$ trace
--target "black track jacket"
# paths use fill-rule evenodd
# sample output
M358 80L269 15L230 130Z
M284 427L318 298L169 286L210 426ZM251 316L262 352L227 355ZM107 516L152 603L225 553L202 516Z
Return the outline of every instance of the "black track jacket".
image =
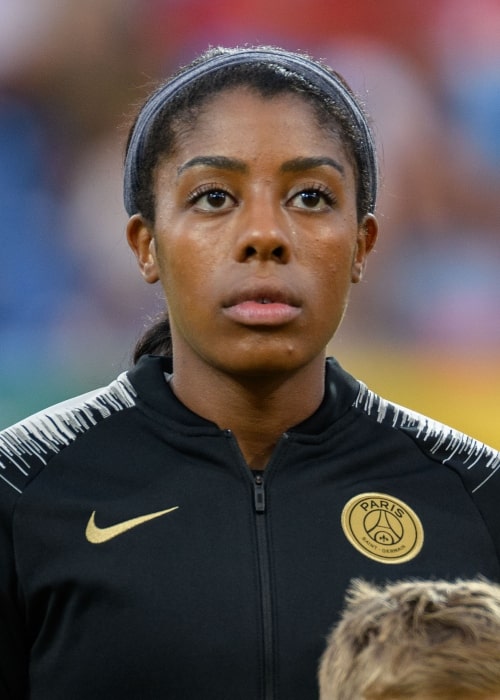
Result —
M314 700L317 696L316 671L327 633L336 620L348 581L359 576L375 581L413 577L471 577L479 574L500 581L500 458L498 452L440 424L381 399L341 369L334 360L327 360L325 400L313 416L283 435L263 476L254 476L246 466L233 435L187 410L173 395L164 376L168 369L165 358L147 357L108 387L48 409L0 433L0 697L5 700Z

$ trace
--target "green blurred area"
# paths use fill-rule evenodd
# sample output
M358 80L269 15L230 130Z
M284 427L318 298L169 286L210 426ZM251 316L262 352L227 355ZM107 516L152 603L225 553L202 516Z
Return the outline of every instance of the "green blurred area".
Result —
M74 351L65 356L49 360L37 357L35 352L29 360L23 354L17 363L12 360L7 371L5 367L0 368L0 429L7 427L24 418L57 403L74 397L105 385L128 368L130 361L130 348L123 352L113 351L109 344L97 345L97 338L90 338L88 347L81 347L81 354Z

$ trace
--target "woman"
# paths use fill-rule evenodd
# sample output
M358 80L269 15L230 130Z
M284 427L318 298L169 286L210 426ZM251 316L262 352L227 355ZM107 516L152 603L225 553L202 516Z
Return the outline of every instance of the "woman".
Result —
M373 579L409 576L500 576L496 483L499 454L467 437L377 397L325 355L325 346L342 320L351 284L359 281L377 234L375 207L377 176L373 140L363 111L340 77L307 57L275 49L212 50L181 71L148 99L131 131L125 166L125 202L130 218L126 233L146 282L163 284L169 315L138 344L135 367L105 388L47 410L3 432L0 437L1 529L1 669L2 697L58 700L64 698L238 698L242 700L316 698L316 666L352 575Z

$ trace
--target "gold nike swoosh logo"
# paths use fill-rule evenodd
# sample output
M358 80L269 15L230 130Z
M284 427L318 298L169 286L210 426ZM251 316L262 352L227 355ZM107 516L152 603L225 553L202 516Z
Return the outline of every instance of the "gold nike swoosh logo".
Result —
M111 526L101 528L96 525L95 520L96 511L93 511L90 517L85 531L86 539L93 544L98 544L106 542L142 524L176 510L179 507L177 506L171 508L153 513L148 514L124 521Z

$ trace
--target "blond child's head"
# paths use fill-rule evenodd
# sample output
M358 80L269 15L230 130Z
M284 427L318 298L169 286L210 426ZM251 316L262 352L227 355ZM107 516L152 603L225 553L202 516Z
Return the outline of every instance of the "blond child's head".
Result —
M346 598L346 605L340 621L331 634L319 667L320 700L455 700L500 700L500 586L478 578L472 581L399 581L379 587L361 580L353 581Z

